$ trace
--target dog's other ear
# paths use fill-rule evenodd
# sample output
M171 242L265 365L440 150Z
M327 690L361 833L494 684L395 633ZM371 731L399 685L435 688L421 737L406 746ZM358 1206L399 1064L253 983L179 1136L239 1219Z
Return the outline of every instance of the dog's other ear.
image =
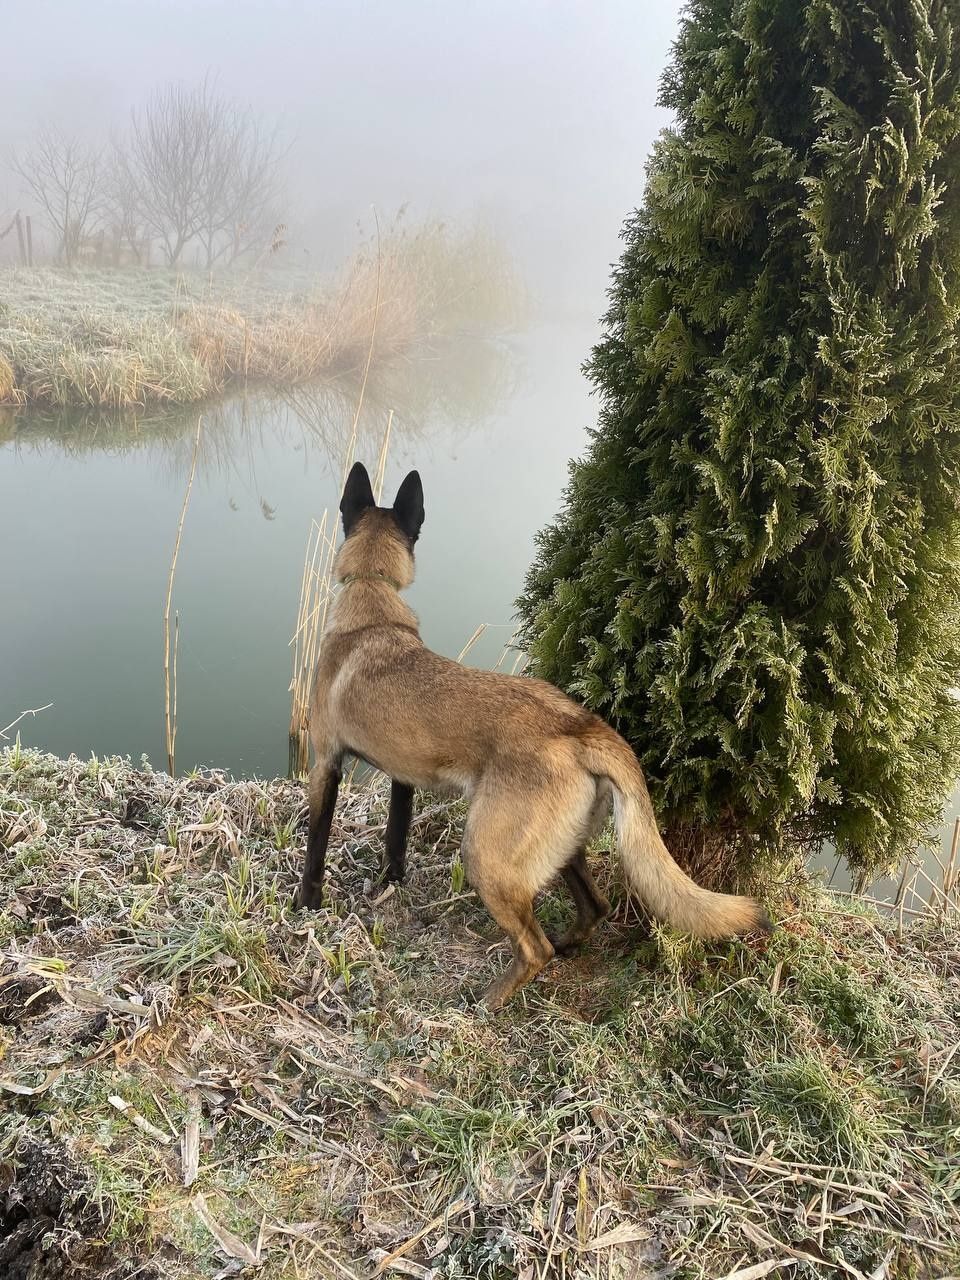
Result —
M344 536L349 536L358 518L368 509L376 505L368 473L362 463L356 462L349 473L340 504L340 510L343 522Z
M425 518L422 483L418 472L414 470L407 475L400 486L393 507L394 517L401 529L412 543L416 541Z

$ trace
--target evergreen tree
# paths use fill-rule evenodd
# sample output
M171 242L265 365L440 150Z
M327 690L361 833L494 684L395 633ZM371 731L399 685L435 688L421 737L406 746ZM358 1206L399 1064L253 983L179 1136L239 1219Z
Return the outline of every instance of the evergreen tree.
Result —
M603 406L586 458L572 466L563 512L542 534L520 608L534 669L610 719L640 753L673 850L704 878L729 881L737 860L828 838L863 873L886 869L932 830L960 761L960 710L951 693L960 675L960 0L695 0L688 8L660 96L677 121L654 146L643 205L626 224L603 337L587 366Z

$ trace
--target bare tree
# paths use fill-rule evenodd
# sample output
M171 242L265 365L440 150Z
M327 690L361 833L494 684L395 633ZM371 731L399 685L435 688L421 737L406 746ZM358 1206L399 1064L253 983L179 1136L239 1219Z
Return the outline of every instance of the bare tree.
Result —
M178 265L188 244L199 239L207 267L236 252L243 238L236 229L256 222L276 194L279 153L275 135L266 135L249 113L219 96L208 82L193 89L175 83L158 91L144 109L133 113L130 140L124 154L127 184L135 194L144 222L158 237L169 265Z
M114 241L113 247L114 261L118 264L123 256L128 254L137 265L143 265L148 253L148 233L142 212L139 194L129 180L129 166L126 158L119 146L115 144L112 153L105 164L103 181L105 216Z
M131 190L135 191L143 220L158 237L169 265L179 265L185 247L201 228L205 185L214 138L221 130L220 107L207 85L192 89L176 83L159 90L142 110L133 112L129 145L122 153Z
M102 210L100 183L102 164L101 153L57 129L46 128L38 134L29 151L13 155L12 166L31 195L37 200L57 240L59 257L70 267L75 262L80 244L97 228Z
M265 242L278 220L280 149L276 132L268 134L250 114L235 108L228 113L219 147L211 157L212 165L204 207L203 226L200 235L204 248L207 269L222 260L231 263L252 245Z

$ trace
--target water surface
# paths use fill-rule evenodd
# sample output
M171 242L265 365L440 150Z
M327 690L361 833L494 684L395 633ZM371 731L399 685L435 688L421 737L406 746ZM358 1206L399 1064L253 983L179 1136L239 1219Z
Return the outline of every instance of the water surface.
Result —
M168 571L191 458L197 410L145 419L74 414L56 419L21 410L0 435L0 495L7 539L0 584L9 612L0 633L0 726L26 707L53 706L19 726L23 741L60 754L145 754L158 766L165 762L162 619ZM338 504L343 455L357 404L356 386L349 383L285 396L250 395L204 409L199 460L178 561L174 600L180 618L177 766L216 765L241 775L286 772L293 634L304 554L312 521ZM512 631L513 604L532 554L534 533L557 508L569 457L582 451L592 408L579 367L595 335L590 325L537 329L507 342L460 341L435 349L368 386L357 449L372 471L389 411L393 412L385 497L412 466L423 476L427 517L417 551L417 579L407 598L420 616L425 643L454 657L481 622L489 626L469 661L491 666Z

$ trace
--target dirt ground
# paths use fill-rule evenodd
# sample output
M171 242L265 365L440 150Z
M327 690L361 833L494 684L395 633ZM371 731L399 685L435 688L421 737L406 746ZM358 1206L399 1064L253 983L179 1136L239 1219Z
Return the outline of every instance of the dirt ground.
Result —
M109 1224L109 1208L96 1202L89 1177L60 1141L39 1139L28 1135L15 1144L0 1163L0 1275L6 1280L80 1280L92 1276L104 1280L161 1280L156 1267L121 1256L102 1239Z

